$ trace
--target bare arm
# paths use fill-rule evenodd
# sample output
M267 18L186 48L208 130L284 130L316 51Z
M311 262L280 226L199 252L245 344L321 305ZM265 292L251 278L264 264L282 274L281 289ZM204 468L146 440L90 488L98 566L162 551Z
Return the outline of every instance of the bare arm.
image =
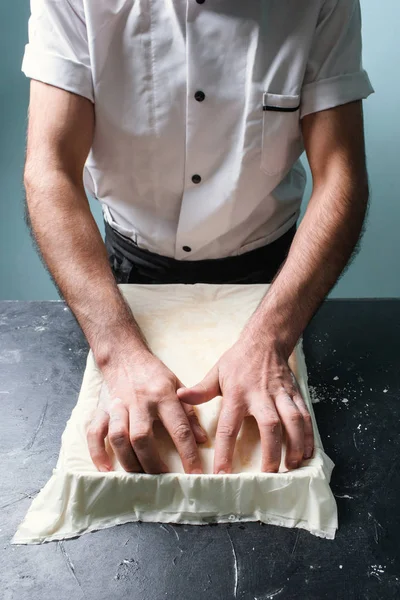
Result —
M224 397L218 424L214 467L216 472L230 472L236 438L244 417L251 414L256 418L260 432L262 451L262 470L276 472L280 465L282 440L286 439L286 466L290 469L298 468L303 460L311 457L314 445L311 418L288 364L288 359L298 339L316 310L339 276L349 259L361 232L368 201L368 188L364 152L364 140L361 103L357 102L308 116L303 119L303 130L305 145L313 176L313 194L286 261L266 295L244 329L237 343L225 353L201 383L189 389L178 390L179 398L191 404L200 404L221 393Z
M33 231L43 257L55 281L78 320L86 336L105 379L109 393L97 411L88 430L88 444L93 461L100 470L110 470L112 466L104 441L107 435L116 456L125 470L157 473L166 469L157 450L153 434L153 423L156 418L161 420L174 441L187 472L201 471L201 465L195 441L205 441L206 437L198 424L194 411L182 406L176 394L176 388L182 385L176 377L149 349L136 323L115 282L109 265L105 247L91 212L84 190L82 176L84 164L92 143L94 128L94 108L89 100L60 89L32 80L29 113L28 142L24 181L27 195L27 206Z
M36 81L31 81L27 151L24 178L29 216L34 235L43 257L58 287L77 318L100 365L104 366L112 360L114 347L128 340L131 348L140 351L146 351L146 345L132 314L121 296L110 269L104 244L91 212L84 190L82 176L84 164L92 143L94 127L94 108L92 103L85 98Z
M304 142L313 178L313 192L304 217L293 241L287 260L249 325L257 331L260 326L272 344L277 343L287 357L316 310L337 280L348 262L360 236L368 204L368 181L365 159L362 106L361 102L355 102L306 116L302 122Z

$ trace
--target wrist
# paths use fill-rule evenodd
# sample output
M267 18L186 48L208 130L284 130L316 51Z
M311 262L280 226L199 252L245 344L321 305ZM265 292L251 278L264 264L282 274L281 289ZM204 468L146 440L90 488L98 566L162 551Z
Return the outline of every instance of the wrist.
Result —
M123 364L128 356L139 363L143 362L154 356L148 346L141 333L138 329L132 328L128 330L121 328L117 331L108 330L107 335L102 338L98 339L96 345L92 349L97 364L100 369L105 372L110 370L114 370Z
M263 328L258 327L255 329L250 328L243 332L240 339L240 343L244 344L247 348L250 346L256 350L265 353L272 352L278 354L288 360L298 340L294 338L295 337L281 330L277 331L272 328L267 327Z
M295 347L302 332L300 325L296 322L295 315L291 312L286 318L282 311L264 310L259 310L253 316L244 329L242 333L241 338L244 343L260 346L266 351L273 351L288 359Z

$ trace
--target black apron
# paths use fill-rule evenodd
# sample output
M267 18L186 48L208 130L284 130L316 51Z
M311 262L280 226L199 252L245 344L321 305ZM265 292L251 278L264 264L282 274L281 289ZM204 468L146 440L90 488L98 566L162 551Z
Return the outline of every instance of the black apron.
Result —
M272 281L288 254L292 240L296 232L296 225L277 240L267 245L240 255L217 259L196 260L181 261L154 253L140 248L131 240L113 229L105 222L105 242L111 268L117 283L162 284L174 283L193 284L198 283L221 284L247 284L268 283Z

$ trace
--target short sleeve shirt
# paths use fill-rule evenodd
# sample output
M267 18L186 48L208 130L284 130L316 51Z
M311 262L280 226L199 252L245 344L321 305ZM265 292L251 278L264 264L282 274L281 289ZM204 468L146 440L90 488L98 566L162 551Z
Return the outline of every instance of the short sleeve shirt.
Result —
M240 254L274 241L291 228L298 218L305 184L305 171L299 159L304 149L300 124L305 115L368 97L374 90L362 65L361 21L359 0L156 0L31 0L31 14L22 70L29 77L82 96L94 103L96 120L93 144L84 168L84 183L88 192L100 201L107 223L142 248L180 260L214 259Z

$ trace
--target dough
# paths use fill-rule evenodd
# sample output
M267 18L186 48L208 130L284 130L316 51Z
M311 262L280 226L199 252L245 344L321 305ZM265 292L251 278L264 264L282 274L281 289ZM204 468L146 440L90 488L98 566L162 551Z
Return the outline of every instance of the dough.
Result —
M85 431L98 402L102 386L102 377L90 351L78 401L63 433L59 460L51 478L35 499L12 541L19 544L37 543L68 538L90 531L136 520L159 522L203 524L213 522L260 520L265 523L306 529L315 535L332 539L337 528L337 508L329 483L334 464L324 452L315 421L307 385L307 371L300 341L289 361L313 419L315 440L315 454L296 471L286 472L282 458L279 474L260 473L261 455L258 429L253 417L246 418L238 437L233 464L234 473L227 475L213 475L213 445L221 398L217 398L196 408L201 423L211 440L199 446L205 475L185 475L178 455L167 433L159 423L155 429L161 453L171 472L163 475L134 474L126 473L114 458L115 471L107 473L97 471L90 458L86 442ZM120 287L153 351L188 386L196 384L235 341L269 287L265 284L243 285L180 284L150 285L124 285Z

